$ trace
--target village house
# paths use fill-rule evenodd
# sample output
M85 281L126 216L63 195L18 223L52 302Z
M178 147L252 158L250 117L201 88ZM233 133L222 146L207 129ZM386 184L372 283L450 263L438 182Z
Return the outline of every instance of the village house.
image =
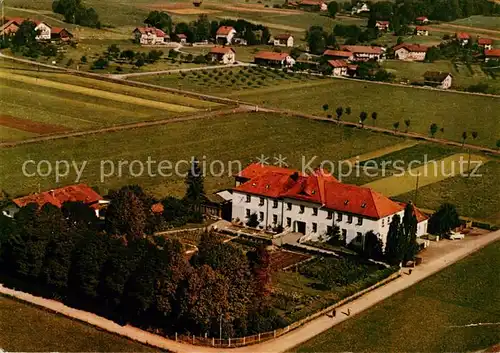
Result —
M417 17L415 22L418 24L427 24L429 23L429 19L425 16L419 16L421 17Z
M351 15L358 14L365 12L370 12L370 10L367 4L365 3L358 3L358 4L352 7L351 11Z
M133 32L136 42L142 45L160 45L168 43L170 41L170 37L163 31L154 27L137 27Z
M488 50L485 50L485 62L487 62L491 60L499 60L500 62L500 49L492 49Z
M20 23L16 22L16 21L11 19L11 20L5 22L0 29L0 34L8 36L9 35L14 35L17 31L19 29Z
M388 21L376 21L375 27L380 31L388 31L390 26L390 22Z
M427 46L416 44L409 44L403 43L393 47L395 58L399 60L410 61L424 61L428 50Z
M328 59L335 60L345 60L352 61L354 58L353 53L349 52L351 51L347 51L335 50L327 49L322 55Z
M327 11L328 9L327 3L321 0L300 0L297 4L298 7L305 10L310 11Z
M379 61L383 60L384 55L385 51L382 47L371 46L353 45L341 45L340 48L341 51L346 51L351 52L353 57L351 61L365 61L374 60Z
M67 30L68 29L57 27L53 27L51 33L51 40L54 41L59 41L66 42L70 41L73 37L72 33Z
M415 34L418 36L429 36L429 32L427 28L422 26L417 26L415 29Z
M20 208L32 204L37 204L40 208L47 204L51 204L56 207L61 208L65 202L82 202L95 210L97 218L101 215L99 213L101 208L108 203L96 192L92 188L85 184L78 184L51 190L14 199L3 210L3 214L8 217L13 217L18 212Z
M462 32L457 32L455 36L456 40L463 46L469 43L470 39L470 35L468 33Z
M492 39L486 38L478 38L477 42L478 46L484 49L484 50L488 50L492 49L493 41Z
M0 34L10 35L15 34L23 22L27 21L35 23L35 30L38 34L34 37L38 41L49 41L51 38L51 26L45 22L36 20L20 18L19 16L14 18L9 18L6 22L1 29Z
M393 201L383 195L368 188L341 183L334 177L319 168L307 176L295 170L263 165L255 163L242 170L235 178L235 186L232 190L232 217L234 221L246 222L252 214L256 214L261 229L273 229L281 226L285 230L302 234L301 241L325 239L335 225L340 228L341 238L346 244L363 239L365 234L370 231L375 232L385 245L390 224L395 214L403 216L405 205ZM414 206L414 213L417 218L417 238L427 234L428 218Z
M347 76L348 74L348 63L344 60L329 60L328 62L329 66L333 68L332 72L333 76Z
M282 34L278 35L273 38L273 42L274 46L293 47L294 45L294 37L290 34L286 33L288 34Z
M187 36L185 34L181 33L182 34L176 34L177 39L178 37L179 43L184 45L187 44Z
M254 59L254 63L259 65L275 67L284 68L292 67L295 63L295 60L287 53L281 53L262 51L255 55Z
M233 39L237 33L237 32L233 27L229 26L222 26L217 30L216 35L216 43L219 44L224 45L228 45L232 44L233 40Z
M445 72L440 72L428 71L424 73L424 84L430 86L437 88L443 89L447 89L451 87L452 83L452 77L451 73Z
M217 62L225 64L234 64L236 60L235 51L234 49L227 47L221 47L217 46L212 48L211 49L208 55L210 60L213 62Z

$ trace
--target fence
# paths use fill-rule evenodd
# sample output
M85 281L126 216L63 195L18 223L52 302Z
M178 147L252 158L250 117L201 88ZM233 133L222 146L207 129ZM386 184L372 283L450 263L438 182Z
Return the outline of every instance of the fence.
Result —
M259 343L273 339L285 334L321 316L326 314L339 307L358 298L371 291L387 283L392 281L401 276L401 269L386 278L365 289L358 292L334 304L311 315L305 318L295 322L286 327L272 331L244 337L223 339L197 336L193 335L176 335L168 338L174 339L179 342L182 342L194 345L218 347L219 348L239 347Z

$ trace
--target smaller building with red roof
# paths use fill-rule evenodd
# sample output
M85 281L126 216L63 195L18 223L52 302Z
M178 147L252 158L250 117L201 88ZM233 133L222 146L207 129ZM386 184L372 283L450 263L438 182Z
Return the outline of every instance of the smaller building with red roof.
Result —
M287 53L282 53L266 51L261 51L254 56L254 60L255 64L266 66L277 67L282 68L287 67L291 67L295 64L295 60Z
M429 48L426 46L418 44L401 43L401 44L394 46L393 49L395 57L399 60L410 61L425 61L426 54Z
M375 27L380 31L388 31L390 26L390 22L388 21L376 21Z
M234 27L230 26L223 26L219 27L216 33L216 43L220 45L229 45L233 44L233 40L237 33L237 32Z
M470 34L469 34L465 32L457 32L455 35L456 40L462 45L465 45L469 43L471 37Z
M226 64L231 64L235 63L236 59L236 53L234 49L229 47L225 47L215 46L216 47L212 47L208 55L209 59L213 62L216 62Z
M488 38L478 38L477 42L478 46L482 47L483 49L488 50L492 49L493 41L492 39Z
M485 50L485 62L487 62L491 60L500 60L500 49L491 49L489 50Z
M133 32L136 42L142 45L162 45L170 42L170 36L160 29L153 27L137 27Z

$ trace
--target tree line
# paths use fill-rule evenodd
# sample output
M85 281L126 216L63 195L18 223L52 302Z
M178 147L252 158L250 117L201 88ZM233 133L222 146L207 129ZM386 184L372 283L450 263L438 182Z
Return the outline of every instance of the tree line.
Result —
M90 8L85 6L82 0L55 0L52 4L52 9L54 13L58 13L63 15L65 22L71 23L88 27L101 28L101 23L98 15L95 9L90 7Z

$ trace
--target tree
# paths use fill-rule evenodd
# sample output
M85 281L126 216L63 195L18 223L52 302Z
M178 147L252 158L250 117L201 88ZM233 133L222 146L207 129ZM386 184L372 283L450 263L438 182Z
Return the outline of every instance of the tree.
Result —
M82 64L86 64L87 62L87 57L86 56L82 56L80 60L80 61Z
M407 119L405 120L404 121L404 122L406 126L406 131L404 132L408 133L411 123L411 120Z
M107 59L101 57L94 61L94 62L92 66L92 69L105 69L108 65L109 63Z
M108 234L117 235L124 235L129 241L136 238L143 238L146 226L147 216L144 203L134 192L125 187L115 192L112 192L108 195L110 200L110 204L107 209L105 224L105 228Z
M61 14L64 16L64 20L69 23L73 23L85 26L91 27L100 28L101 24L97 12L92 8L86 8L83 4L81 0L57 0L53 2L52 6L53 12Z
M258 217L256 213L252 213L248 218L246 225L250 227L257 227L260 223L258 219Z
M339 9L339 6L337 2L336 1L332 1L328 3L328 12L330 16L330 17L335 18L335 16Z
M460 222L459 215L455 205L448 203L443 203L439 208L430 218L428 227L429 233L442 236L445 236L449 234L451 230L459 226Z
M263 245L259 245L254 251L249 251L247 255L250 265L251 270L254 277L255 293L256 298L268 299L271 293L271 260L269 251ZM265 305L266 303L260 299L258 302L259 305Z
M192 159L191 166L187 174L185 182L187 188L185 194L184 199L193 212L201 212L201 207L203 199L204 191L204 177L203 172L197 159Z
M377 260L382 259L383 255L383 242L374 231L370 231L365 234L364 239L364 243L363 252L364 256L369 259L373 259Z
M328 104L324 104L322 107L325 113L326 112L327 112L329 108L329 105Z
M372 112L371 117L373 120L375 126L376 124L376 122L378 115L376 112Z
M436 123L432 123L430 126L430 131L431 137L434 137L436 133L438 130L438 125Z
M462 147L463 147L468 136L467 132L465 131L464 131L461 136L462 140Z
M346 114L349 115L350 115L352 111L351 108L352 107L347 107L345 111Z
M148 15L148 16L144 21L144 23L162 30L166 33L169 34L173 33L172 32L172 20L169 14L165 12L161 11L151 11Z
M36 30L36 23L29 21L24 21L19 27L15 33L11 40L12 46L14 51L21 51L22 49L24 55L32 57L38 57L40 50L40 45L37 40L36 37L38 34Z
M327 242L332 245L337 246L344 246L345 244L345 239L342 239L341 230L340 232L340 227L336 226L333 226L329 232L327 232L326 236L328 237Z
M402 222L402 237L404 241L404 252L403 259L405 262L414 260L415 256L418 252L419 248L416 240L417 226L417 221L413 204L410 201L405 208L404 214Z
M367 118L367 113L363 111L360 114L359 119L360 117L360 121L362 128L364 127L364 123Z
M337 121L338 120L339 122L344 111L344 109L340 106L336 108Z
M433 62L440 59L441 55L441 52L439 48L434 46L433 46L429 48L428 49L426 53L425 60L427 62Z
M209 40L210 38L211 24L206 14L203 14L199 16L199 17L193 24L192 26L195 39L195 41L202 41Z
M322 27L318 26L311 26L309 30L306 35L306 39L309 46L309 50L312 54L321 55L325 51L326 47L326 38L327 36Z
M397 132L399 128L400 124L400 122L395 122L394 124L393 122L394 131Z
M117 44L110 44L112 45L108 46L107 51L108 57L115 59L119 57L121 51Z
M390 224L387 237L387 241L385 249L385 256L387 260L390 264L395 265L401 263L403 259L404 255L404 244L403 240L401 236L401 217L397 214L394 215Z
M271 37L271 33L268 27L264 27L262 30L261 40L261 44L268 44L270 41Z
M499 149L500 149L500 139L496 141L496 148Z

